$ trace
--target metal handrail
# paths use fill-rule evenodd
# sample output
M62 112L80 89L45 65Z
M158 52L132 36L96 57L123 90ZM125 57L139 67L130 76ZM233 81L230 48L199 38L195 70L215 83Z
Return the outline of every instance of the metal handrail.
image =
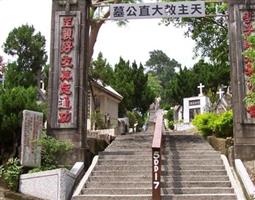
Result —
M160 184L161 170L161 145L162 141L163 121L163 112L162 110L158 110L156 114L156 118L154 134L152 144L152 199L155 200L160 200L161 182Z

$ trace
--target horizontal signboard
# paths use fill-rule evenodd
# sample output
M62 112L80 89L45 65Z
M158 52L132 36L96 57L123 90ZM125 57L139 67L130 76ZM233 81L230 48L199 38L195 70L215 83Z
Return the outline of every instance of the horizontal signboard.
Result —
M157 18L190 17L204 17L205 15L205 5L204 1L189 1L187 2L178 2L160 3L162 2L157 3L153 3L131 4L114 4L110 5L110 18L114 20L136 19L153 18Z

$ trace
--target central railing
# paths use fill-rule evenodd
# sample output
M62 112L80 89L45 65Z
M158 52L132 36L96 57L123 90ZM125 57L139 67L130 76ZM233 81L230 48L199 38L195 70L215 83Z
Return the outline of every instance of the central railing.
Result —
M160 200L161 194L160 196L161 186L161 181L160 183L161 175L161 145L162 141L163 121L163 112L162 110L158 110L156 114L156 118L155 127L152 145L152 199L155 200Z

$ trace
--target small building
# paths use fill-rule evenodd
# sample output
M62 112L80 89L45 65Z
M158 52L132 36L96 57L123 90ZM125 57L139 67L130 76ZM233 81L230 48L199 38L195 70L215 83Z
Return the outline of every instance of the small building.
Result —
M103 129L114 129L118 127L118 108L119 104L123 98L121 95L110 86L106 85L100 80L91 80L90 83L90 87L88 97L88 111L87 128L88 130Z
M184 123L191 123L192 119L198 114L200 114L211 111L210 110L211 104L210 99L206 96L203 95L203 91L202 90L204 86L200 83L201 84L197 87L200 89L200 92L198 96L194 97L184 98L183 101L183 119Z
M183 116L184 123L190 123L194 117L198 114L200 114L211 111L210 110L210 104L211 106L210 99L206 96L199 96L197 97L184 98L183 101L183 105L184 109Z

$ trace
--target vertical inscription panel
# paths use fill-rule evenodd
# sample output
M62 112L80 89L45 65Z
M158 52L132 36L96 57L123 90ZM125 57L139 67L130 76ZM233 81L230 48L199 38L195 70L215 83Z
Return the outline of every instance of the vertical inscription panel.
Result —
M32 111L24 110L23 113L22 129L21 144L21 164L24 166L35 167L39 167L41 163L41 148L38 144L37 142L40 137L43 127L43 114L41 113Z
M80 25L80 11L72 11L67 14L63 11L58 11L60 12L56 12L55 19L55 23L54 60L53 95L53 106L51 116L52 116L51 120L52 128L77 128L77 114L78 92L78 72L77 74L79 63L79 45L80 37L79 33Z

